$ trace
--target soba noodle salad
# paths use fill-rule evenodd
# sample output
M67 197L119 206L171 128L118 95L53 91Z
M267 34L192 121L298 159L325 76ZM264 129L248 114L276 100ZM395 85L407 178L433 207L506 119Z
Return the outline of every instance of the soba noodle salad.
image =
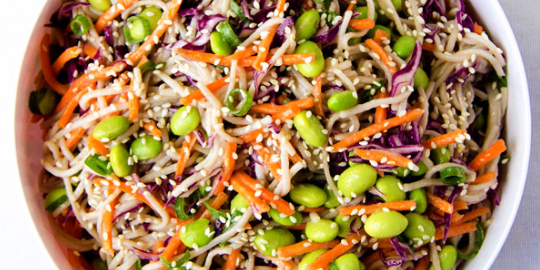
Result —
M500 137L508 96L505 74L505 56L469 14L462 0L304 0L201 0L79 0L64 2L52 16L39 46L42 71L29 98L32 120L43 127L43 169L39 183L55 236L65 246L66 256L74 269L322 269L345 270L370 269L458 269L479 252L494 207L499 201L496 191L499 165L507 162L505 143Z

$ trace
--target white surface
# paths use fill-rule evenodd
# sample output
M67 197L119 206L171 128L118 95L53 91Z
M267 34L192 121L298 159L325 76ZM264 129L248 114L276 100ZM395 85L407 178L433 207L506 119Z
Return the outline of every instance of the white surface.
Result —
M26 0L24 10L14 1L6 1L3 5L4 14L0 18L0 22L4 31L0 51L0 77L3 84L2 90L4 94L0 100L3 114L0 120L4 131L0 135L2 146L2 154L0 160L3 181L0 190L0 208L6 218L0 222L0 250L1 258L0 269L55 269L54 265L49 258L35 230L27 210L25 201L21 193L20 183L16 169L14 149L13 116L16 84L21 63L30 33L36 20L27 18L37 18L44 0ZM493 269L529 269L540 262L539 254L538 239L530 238L526 231L514 232ZM538 10L538 2L520 0L521 4L516 4L517 1L507 0L501 0L506 7L511 7L505 12L510 13L508 17L518 19L522 21L527 18L521 27L515 23L513 27L521 29L515 32L521 34L518 38L529 42L521 46L524 51L526 63L533 64L533 51L537 44L532 43L536 33L540 33L538 24L532 23L533 10ZM535 225L539 222L538 208L526 207L527 216L517 218L524 223L517 224L522 228L532 227L538 238L538 231ZM538 74L531 73L529 69L530 84L533 92L538 80ZM530 177L529 187L538 182L536 177ZM529 204L533 204L534 197L532 193L524 198L530 197ZM532 173L538 171L532 166ZM520 246L524 241L528 246ZM532 6L524 4L535 2Z

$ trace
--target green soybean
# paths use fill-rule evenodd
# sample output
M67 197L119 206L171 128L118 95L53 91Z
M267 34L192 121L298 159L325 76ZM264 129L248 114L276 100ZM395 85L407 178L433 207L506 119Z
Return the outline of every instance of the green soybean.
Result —
M131 148L132 154L136 156L138 160L146 160L151 159L157 157L161 153L162 149L162 143L160 140L156 140L153 136L146 135L138 138L132 143Z
M45 198L45 209L50 212L54 211L57 208L63 204L67 201L68 201L67 194L65 187L60 187L49 192Z
M155 6L149 6L142 11L139 16L144 17L149 23L152 30L155 30L157 26L160 19L161 19L162 15L163 14L161 9Z
M378 179L375 185L378 190L383 193L382 198L387 202L404 200L406 198L406 194L403 190L402 184L400 180L393 176L388 175Z
M109 0L88 0L88 1L94 9L104 12L108 10L111 6L111 1Z
M416 87L421 87L424 89L426 89L429 83L429 78L425 71L421 68L419 67L416 72L413 80L415 88Z
M410 174L411 170L409 168L405 167L399 167L392 169L392 173L395 175L400 178L405 178Z
M319 257L327 251L326 249L320 249L322 250L317 250L309 253L304 256L300 262L298 266L298 270L316 270L308 267L311 263L312 263Z
M403 233L404 236L408 238L410 242L412 242L413 246L417 247L422 245L425 243L429 243L434 236L436 230L434 225L432 221L428 218L420 214L416 213L409 213L405 215L408 221L407 227Z
M210 38L210 43L211 49L214 53L218 55L225 56L229 55L232 53L232 49L228 43L226 42L221 33L215 31L211 33Z
M322 206L327 200L327 196L325 191L321 188L312 184L298 184L292 189L290 191L289 195L292 201L307 207L313 208Z
M356 92L357 91L350 90L346 90L348 91L342 91L334 93L328 100L327 104L329 109L332 111L336 112L346 110L351 108L358 104L358 96Z
M402 36L394 43L393 50L398 56L404 59L410 56L416 44L416 40L413 37L409 36Z
M237 212L243 212L250 207L250 204L242 195L238 194L232 199L230 206L231 213Z
M316 147L321 147L327 140L327 134L323 133L324 128L317 117L310 111L303 110L299 113L293 118L293 122L294 126L300 135L303 140L309 145Z
M350 226L353 221L355 222L354 227L355 225L355 228L359 229L362 225L360 218L357 216L342 216L338 214L334 219L334 222L338 224L339 228L338 236L343 238L347 237L349 233L351 230Z
M56 106L59 100L59 96L56 92L46 87L31 92L29 98L29 107L32 113L40 115L46 115L52 112Z
M452 245L445 245L441 250L439 254L440 260L441 269L444 270L450 270L454 268L455 263L457 259L457 249Z
M288 216L273 208L271 208L269 212L269 214L275 222L285 226L291 226L296 225L302 223L303 219L302 215L300 212L296 212L292 215Z
M174 113L170 120L170 128L173 134L180 136L186 135L196 129L200 122L200 116L199 112L196 107L187 106L183 106Z
M128 164L129 154L126 148L122 145L116 145L111 149L110 154L110 163L113 170L115 174L119 177L124 177L130 174L132 169L132 165Z
M287 246L295 243L295 237L291 232L286 229L282 228L273 228L268 230L264 230L262 235L258 233L255 237L254 242L254 246L261 252L265 255L271 257L277 257L277 250L281 247Z
M354 7L353 10L354 11L359 13L360 14L353 18L354 19L367 19L368 17L368 8L367 6L363 6L361 7ZM377 12L374 12L374 16L373 21L377 21Z
M416 177L423 176L427 171L427 167L423 161L419 161L416 165L419 167L418 171L411 171L410 175Z
M441 170L440 173L441 180L444 184L453 185L457 185L465 182L466 181L466 177L465 172L463 168L458 166L454 166L450 167L447 167Z
M311 9L311 10L304 12L297 20L294 25L296 32L296 41L304 40L308 40L313 37L316 33L318 29L320 18L319 12L315 9Z
M397 12L400 12L402 9L402 0L391 0L392 3Z
M339 176L337 184L338 189L342 192L343 196L350 197L355 197L363 193L373 186L377 179L377 171L371 166L367 164L358 164L347 169Z
M364 270L365 268L364 263L360 262L358 258L355 254L349 253L350 254L346 254L339 257L333 262L334 268L331 267L330 269L343 270Z
M299 54L300 53L315 53L315 58L312 63L298 64L294 65L298 68L298 70L301 74L307 77L314 77L320 74L324 70L325 64L325 60L321 50L317 44L311 41L306 41L301 44L296 48L295 53Z
M180 237L182 241L187 247L192 248L197 248L202 247L208 244L213 238L215 232L213 226L211 225L209 220L204 218L200 218L186 225L185 226L180 233Z
M387 27L380 25L375 25L371 30L370 29L366 35L366 36L370 38L374 38L375 35L377 30L381 30L387 33L389 37L389 39L391 38L392 34L391 30Z
M375 213L368 217L364 225L364 229L369 236L380 239L385 238L396 236L400 234L407 228L408 222L407 218L400 213L396 211L391 210L387 212L385 211L380 211Z
M126 117L122 116L114 116L103 120L97 124L93 131L93 137L98 140L106 139L111 140L116 138L126 132L129 127L129 121Z
M309 239L315 242L322 243L330 241L334 239L338 235L339 231L339 227L337 223L330 220L321 219L315 222L311 221L306 224L305 233L308 238Z
M342 204L338 201L338 200L336 196L333 191L329 188L328 184L326 184L324 189L326 193L327 197L327 201L324 204L325 207L329 208L333 208L337 207Z
M416 207L414 211L415 212L421 214L425 212L427 208L428 204L426 191L422 188L420 188L412 191L411 191L409 195L409 199L414 200L416 203Z
M439 164L449 162L451 157L451 154L449 150L445 147L441 147L431 150L430 154L430 158L435 164Z

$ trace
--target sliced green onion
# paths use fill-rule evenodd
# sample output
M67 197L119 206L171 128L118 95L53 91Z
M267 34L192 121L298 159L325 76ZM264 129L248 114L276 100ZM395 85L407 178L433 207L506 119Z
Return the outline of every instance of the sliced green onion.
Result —
M152 71L156 69L159 69L165 66L166 63L164 62L155 63L151 61L148 61L139 67L140 71L144 74L145 72Z
M226 99L226 105L229 110L231 114L238 116L244 116L250 109L252 105L253 101L253 97L250 93L245 90L238 88L234 88L229 94Z
M135 16L128 18L127 23L123 29L124 33L127 43L132 44L136 44L144 41L147 36L151 34L152 30L149 22L146 18L139 16Z
M156 29L158 23L161 18L163 13L161 9L155 6L151 6L146 8L141 12L139 16L143 17L149 21L152 30Z
M142 270L142 265L140 257L137 261L135 267L136 265L136 270Z
M461 259L470 260L474 258L478 253L483 243L484 239L484 231L482 226L480 223L476 223L477 230L475 232L475 243L473 248L471 252L467 254L461 253L463 252L458 252L458 258Z
M72 19L70 26L73 32L78 35L81 36L87 33L89 30L91 26L90 21L85 15L79 14Z
M232 47L236 47L241 44L241 40L238 37L228 21L223 21L217 25L216 30L222 34L222 36L227 43Z
M183 267L182 267L185 263L189 261L190 257L190 253L188 252L186 252L184 256L173 264L169 262L161 256L158 258L160 258L160 262L168 269L173 270L178 270L187 269Z
M176 199L175 206L175 210L178 218L179 218L182 220L187 220L192 218L195 216L194 214L190 215L185 212L185 199L180 197Z
M233 0L231 0L230 4L230 8L238 17L244 21L249 22L247 23L251 22L251 20L245 16L241 7Z
M223 220L221 220L222 218L226 220L227 219L227 215L226 214L219 211L211 207L207 200L204 203L207 209L212 216L221 222Z
M466 179L465 174L465 172L463 168L458 166L451 166L453 167L448 167L443 169L440 171L441 181L445 184L452 185L456 185L462 183L464 183Z
M90 155L85 161L85 165L87 166L93 171L100 175L105 176L109 175L112 171L112 167L110 165L109 161L105 159L98 155Z
M52 112L58 103L59 97L54 91L45 87L38 90L31 92L29 98L29 107L32 113L40 115L46 115Z
M57 208L63 204L68 200L66 191L64 187L63 187L56 189L47 194L46 198L45 199L45 209L50 212L54 211Z

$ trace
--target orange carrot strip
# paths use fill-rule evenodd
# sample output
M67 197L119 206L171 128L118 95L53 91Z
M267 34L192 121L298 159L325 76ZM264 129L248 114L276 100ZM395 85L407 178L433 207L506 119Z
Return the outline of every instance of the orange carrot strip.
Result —
M428 43L424 41L422 45L422 48L423 50L432 52L435 51L436 47L437 46L433 43Z
M234 142L227 142L224 148L224 159L225 157L223 172L220 180L213 194L217 194L222 193L225 187L224 183L229 181L232 174L234 170L235 165L235 161L234 156L236 153L237 148L237 144Z
M188 95L182 98L181 97L180 103L186 106L190 105L194 100L200 100L204 98L206 98L205 97L201 90L196 90ZM222 78L211 83L206 86L209 90L209 91L213 93L217 91L222 87L228 84L228 78L231 76L227 76Z
M116 197L110 201L107 208L104 213L103 218L102 224L103 238L103 250L111 255L115 253L112 244L112 237L113 221L115 213L115 208L117 197ZM114 186L109 187L109 194L112 194L116 188Z
M247 201L253 203L256 207L257 209L260 213L267 212L270 210L269 206L260 198L255 196L254 194L254 190L250 189L245 183L236 176L236 174L233 174L230 180L231 184L233 185L233 189L243 196Z
M175 233L170 239L164 251L162 252L161 257L166 260L169 261L176 253L181 254L186 248L185 244L184 246L180 237L181 233L181 228L194 221L194 219L190 219L181 222L178 224L179 228Z
M483 31L483 27L479 25L478 25L475 21L474 26L473 32L479 35L482 35Z
M313 107L314 103L315 103L314 98L306 98L304 99L303 99L292 101L283 105L278 105L274 103L270 103L256 104L251 107L252 111L257 113L274 114L278 114L282 112L288 108L294 107L298 107L300 109L307 109Z
M88 136L87 142L88 148L92 150L92 149L96 151L95 152L102 156L105 156L109 154L109 149L106 148L104 144L100 141L96 139L91 135L92 136Z
M282 258L288 258L297 256L301 255L317 250L324 249L328 249L332 248L338 244L339 244L339 240L333 240L329 242L321 243L314 242L305 240L295 244L279 248L277 252L278 256Z
M237 269L237 263L239 259L240 255L240 249L234 249L229 255L226 261L226 262L222 268L222 270L233 270Z
M296 268L294 264L290 261L281 260L277 258L270 258L271 261L277 266L278 266L277 269L282 270L293 270Z
M58 74L59 72L69 60L73 59L79 56L81 52L81 51L78 46L74 46L65 50L55 61L52 66L52 69L54 74Z
M124 10L128 8L136 2L136 0L119 0L112 6L106 11L102 14L98 20L95 25L96 30L100 35L102 31L103 31L105 27L124 11Z
M476 185L485 183L490 181L494 179L497 175L497 173L495 172L489 172L479 176L478 175L474 181L469 184L472 185Z
M367 18L368 19L355 19L350 21L349 26L354 29L357 30L364 30L371 29L375 26L375 22L371 19Z
M455 201L454 204L454 211L457 211L464 210L468 209L468 205L465 202L461 201Z
M375 124L360 130L332 146L333 147L332 152L337 152L341 150L351 146L359 142L365 138L372 136L378 133L414 120L420 117L425 112L420 109L415 109L410 111L403 116L397 116Z
M111 180L100 178L94 180L94 184L98 185L99 186L107 186L111 187L114 186L119 189L123 192L128 194L139 200L147 205L156 211L157 211L153 205L149 202L143 194L135 190L130 186L126 185L125 182L122 182L118 180ZM161 208L165 208L165 203L159 200L154 198L157 202Z
M376 149L369 150L359 149L355 149L354 152L355 154L364 159L371 160L375 161L379 163L384 163L392 165L396 165L400 167L409 167L414 164L411 160L405 157L398 153L387 150L374 150ZM385 160L386 158L386 162L382 162Z
M362 260L362 262L366 267L370 267L370 266L379 261L380 261L380 256L378 252L373 252Z
M304 223L302 224L294 225L290 226L286 226L282 227L285 228L289 230L303 230L301 231L305 230L306 226L306 224Z
M61 95L64 95L68 89L68 86L62 84L57 81L50 63L50 57L49 53L50 45L50 38L49 34L45 34L42 39L40 45L40 58L42 70L43 75L48 85L55 91Z
M385 65L392 73L396 73L398 70L395 64L390 57L386 52L381 46L381 45L372 39L367 39L365 42L368 47L375 53L379 56L381 60Z
M284 122L287 120L294 118L301 110L299 107L293 106L294 107L289 107L285 108L285 110L273 115L272 118L275 121L273 122L279 124Z
M375 32L374 38L373 39L382 46L383 45L385 40L389 40L390 38L390 37L387 32L383 31L384 30L377 29Z
M351 2L348 7L346 11L351 11L354 7L356 4L355 2Z
M162 132L161 131L156 125L154 122L148 122L150 123L146 123L143 125L144 129L145 129L150 132L153 136L160 137L162 136Z
M277 210L286 215L291 215L295 213L294 209L292 208L289 203L272 192L265 188L258 182L242 171L237 171L235 174L239 180L240 180L244 183L250 188L254 191L260 191L261 193L260 197L265 201L277 209Z
M406 200L404 201L396 201L392 202L380 203L369 205L360 205L343 207L339 208L340 214L344 216L359 215L368 215L382 210L386 208L390 210L401 211L409 211L415 207L416 207L416 202L413 200Z
M307 63L313 63L315 60L315 54L313 53L298 53L300 54L283 55L281 58L282 65L291 65ZM258 57L254 56L253 57L249 57L241 59L238 62L238 66L247 67L251 67Z
M66 145L70 151L73 151L86 131L87 130L81 127L76 129L70 133L70 137L67 141L66 139Z
M454 224L461 224L474 219L490 212L490 209L486 207L481 207L472 210L469 212L465 213L461 219Z
M245 142L248 142L255 141L259 135L264 134L263 128L259 128L261 129L257 129L245 134L238 136L238 138L239 138Z
M279 25L276 24L268 29L268 34L260 41L259 48L256 60L252 67L258 70L262 70L262 62L266 61L270 48L271 44L273 40L277 29ZM275 17L279 17L284 10L286 0L278 0L274 16Z
M182 49L176 49L175 52L183 58L189 60L208 63L214 65L225 65L229 66L232 65L232 61L236 60L238 61L237 65L243 67L251 67L257 61L257 56L249 56L253 54L253 49L251 48L234 54L229 56L222 56L211 53ZM315 59L315 53L298 53L300 54L283 55L281 58L282 65L290 65L308 63L312 63ZM272 57L270 56L265 60L268 60Z
M175 176L180 176L182 175L186 165L186 163L188 160L192 149L196 142L195 134L192 131L191 133L187 135L180 150L179 157L177 164Z
M361 236L357 234L350 234L347 238L343 239L340 243L330 250L326 252L320 256L313 262L309 266L309 268L314 269L318 269L322 268L324 269L328 268L330 263L345 253L354 246L361 240Z
M229 196L225 193L223 192L218 194L214 200L210 203L210 206L214 209L219 209L226 202L227 202ZM200 208L204 211L199 211L195 217L195 219L204 218L209 219L211 216L210 212L206 209L206 206Z
M428 202L445 213L451 214L453 212L453 208L452 204L437 196L430 193L427 193L428 197Z
M447 238L450 238L455 236L462 235L466 233L477 231L476 222L469 222L467 223L459 224L450 226L448 231ZM435 240L439 240L443 239L444 235L444 227L441 227L436 229L435 238Z
M374 123L379 123L387 119L387 108L384 108L380 106L376 108L374 119ZM389 97L387 92L380 92L374 97L377 99L381 99Z
M264 164L270 171L276 180L280 181L281 179L281 175L277 172L280 168L280 161L274 162L271 159L271 154L269 150L261 143L259 142L251 142L250 144L258 155L261 157Z
M139 106L139 100L133 88L134 88L134 83L132 79L131 81L128 92L128 109L129 107L128 118L129 120L134 121L138 118Z
M92 58L96 55L98 50L92 45L89 43L84 43L82 52L87 56L91 58Z
M72 99L70 101L67 105L60 118L57 125L60 127L65 127L69 122L75 110L79 104L80 98L88 92L88 89L85 89L80 92Z
M486 164L493 159L501 154L505 151L506 151L506 147L505 142L501 139L499 139L491 146L484 151L480 153L476 156L472 162L470 162L468 166L472 169L472 170L477 171Z
M448 145L460 141L464 141L466 137L464 136L468 133L464 130L455 130L455 131L432 138L422 142L422 144L425 148L430 149L434 149L439 147Z
M313 93L315 105L315 111L318 116L324 117L324 110L322 102L322 77L318 74L315 78L315 82L316 82L313 89Z
M158 254L159 254L159 249L163 248L164 246L164 241L156 241L155 245L154 246L153 252L151 253Z
M427 256L422 257L418 262L415 267L414 270L427 270L430 264L430 257L426 255Z

